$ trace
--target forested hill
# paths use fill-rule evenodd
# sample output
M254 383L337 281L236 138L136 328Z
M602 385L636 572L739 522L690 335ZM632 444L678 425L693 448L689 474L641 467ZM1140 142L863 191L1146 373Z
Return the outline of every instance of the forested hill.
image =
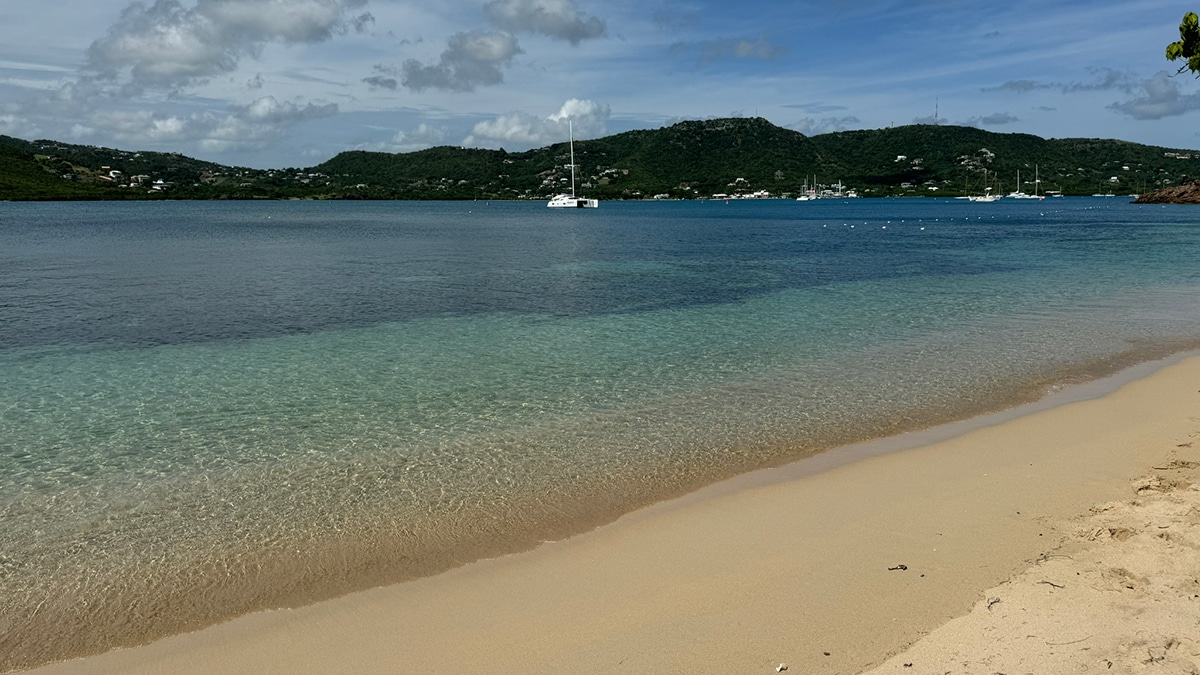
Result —
M1043 139L1032 135L995 133L968 127L922 125L806 136L754 117L681 122L661 129L632 131L611 136L575 142L577 192L602 199L709 198L715 194L795 196L814 181L826 187L839 182L865 196L947 196L979 192L987 185L1003 194L1015 189L1018 169L1024 191L1033 192L1035 171L1042 191L1056 190L1068 195L1140 193L1200 175L1200 152L1097 139ZM0 199L218 198L429 199L545 199L570 187L568 142L523 152L442 147L401 154L359 151L345 152L313 168L262 170L223 166L170 153L138 152L0 137Z
M599 139L574 142L577 192L606 199L653 197L658 194L686 198L709 197L715 193L751 189L779 193L799 190L806 177L816 173L830 179L839 167L809 138L758 119L742 118L679 123L663 129L632 131ZM540 198L570 189L570 144L564 143L520 153L440 147L401 155L347 151L314 169L332 176L356 176L374 192L398 189L433 196L439 193L506 198Z

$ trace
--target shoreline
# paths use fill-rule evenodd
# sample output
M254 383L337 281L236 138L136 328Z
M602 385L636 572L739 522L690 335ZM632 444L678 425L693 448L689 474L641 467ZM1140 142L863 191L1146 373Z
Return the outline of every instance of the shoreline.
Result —
M981 418L834 450L781 467L753 472L638 511L593 531L516 554L479 561L439 575L369 590L302 607L254 613L191 633L22 672L51 673L397 671L572 672L765 672L783 662L798 673L855 672L881 664L931 631L971 611L984 592L1018 576L1046 554L1079 544L1057 524L1086 513L1097 504L1136 497L1130 482L1165 461L1200 461L1186 444L1200 429L1193 416L1200 379L1200 356L1192 353L1129 368L1117 375L1052 393L1042 401Z

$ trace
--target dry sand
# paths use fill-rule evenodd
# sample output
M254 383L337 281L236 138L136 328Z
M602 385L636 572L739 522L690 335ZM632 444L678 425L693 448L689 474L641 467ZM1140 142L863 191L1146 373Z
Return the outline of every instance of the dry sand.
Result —
M37 673L670 673L772 673L783 664L795 673L857 673L878 666L881 672L928 673L1195 672L1200 669L1200 493L1194 487L1200 450L1200 360L1193 356L1126 383L1099 398L1065 401L1061 392L1037 406L928 433L844 449L782 468L757 472L634 514L586 534L520 554L479 562L430 578L362 592L307 607L248 615L201 631L39 669ZM1075 399L1116 385L1109 381L1071 392Z

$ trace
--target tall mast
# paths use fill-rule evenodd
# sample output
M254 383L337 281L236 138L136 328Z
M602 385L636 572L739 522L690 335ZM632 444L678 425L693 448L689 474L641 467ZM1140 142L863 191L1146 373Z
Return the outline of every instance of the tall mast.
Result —
M569 127L571 174L571 196L575 198L575 164L573 150L573 122L569 119Z

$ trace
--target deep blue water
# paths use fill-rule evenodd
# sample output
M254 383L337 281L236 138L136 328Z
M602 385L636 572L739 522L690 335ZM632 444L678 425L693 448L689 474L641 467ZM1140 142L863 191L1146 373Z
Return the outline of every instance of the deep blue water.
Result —
M528 203L234 203L144 204L135 209L114 203L7 205L0 234L5 320L0 329L0 347L74 343L133 347L267 337L434 317L507 312L572 317L724 304L778 291L860 280L986 273L1010 268L1015 261L963 255L1023 237L1039 236L1030 223L974 213L980 206L945 203L929 214L900 201L884 212L874 203L717 202L607 205L600 213L541 213ZM845 224L882 229L894 210L898 219L882 237L848 232ZM1095 221L1075 217L1066 221L1075 228L1096 227ZM926 217L929 223L956 224L918 235ZM1064 225L1063 218L1050 215L1037 225Z
M246 612L415 575L566 534L718 478L848 442L967 416L1037 396L1047 388L1200 343L1200 212L1188 207L1134 206L1112 198L983 203L937 200L603 203L598 210L551 211L539 203L218 202L0 204L0 618L0 650L16 663L45 657L66 628L95 649Z

